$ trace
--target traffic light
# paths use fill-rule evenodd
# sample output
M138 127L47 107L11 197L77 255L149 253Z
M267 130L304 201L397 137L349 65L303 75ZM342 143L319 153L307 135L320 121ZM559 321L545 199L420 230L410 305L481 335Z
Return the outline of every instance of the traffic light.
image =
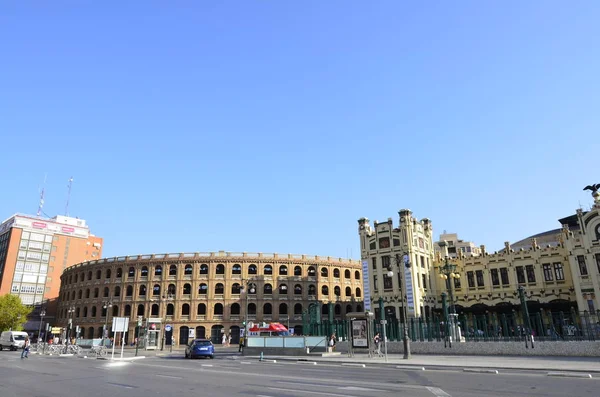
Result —
M242 323L242 327L243 325L245 328L246 324L246 321L243 321Z

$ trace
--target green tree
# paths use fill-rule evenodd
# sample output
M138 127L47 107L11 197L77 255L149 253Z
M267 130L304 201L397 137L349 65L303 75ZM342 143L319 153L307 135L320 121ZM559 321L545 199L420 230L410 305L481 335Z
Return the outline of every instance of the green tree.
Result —
M12 328L12 330L20 330L23 328L23 324L27 321L27 316L32 312L32 308L23 304L18 296L10 294L0 296L0 331L8 330Z

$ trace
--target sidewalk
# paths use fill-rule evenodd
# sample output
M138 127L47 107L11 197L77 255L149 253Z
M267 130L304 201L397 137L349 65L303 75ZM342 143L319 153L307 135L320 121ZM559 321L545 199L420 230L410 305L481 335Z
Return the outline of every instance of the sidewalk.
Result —
M281 361L313 361L321 363L349 363L382 366L382 365L412 367L439 368L443 367L469 369L492 369L531 370L589 372L600 373L600 359L593 357L539 357L499 356L474 356L414 355L406 361L401 354L388 354L387 364L384 357L374 357L370 358L365 354L356 354L353 358L343 353L338 356L273 356L263 357L267 359L275 359ZM259 359L259 356L246 356L243 358Z

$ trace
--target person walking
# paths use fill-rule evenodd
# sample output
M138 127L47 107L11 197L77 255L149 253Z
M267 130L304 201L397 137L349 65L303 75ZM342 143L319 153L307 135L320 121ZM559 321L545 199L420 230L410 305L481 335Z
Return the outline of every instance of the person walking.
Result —
M30 349L30 341L29 336L26 336L25 339L23 346L23 350L21 355L21 359L26 358L28 358L28 354Z
M381 340L379 332L378 334L377 332L373 340L373 341L375 345L378 357L382 357L383 356L381 350Z
M227 335L224 333L222 336L221 344L225 347L227 346Z
M329 340L329 348L330 346L332 353L333 351L334 353L337 341L337 340L335 332L334 332L331 336Z
M242 352L244 347L244 338L242 335L239 340L239 347L238 352Z

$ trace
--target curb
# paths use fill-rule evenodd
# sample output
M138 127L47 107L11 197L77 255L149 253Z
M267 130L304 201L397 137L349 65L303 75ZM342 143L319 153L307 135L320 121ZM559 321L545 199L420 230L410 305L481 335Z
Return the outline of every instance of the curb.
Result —
M465 368L464 367L463 372L476 373L483 373L494 374L498 374L499 372L498 370L490 369L485 369L469 368Z
M585 378L592 378L592 375L588 373L584 373L564 372L549 372L548 371L547 376L562 377Z

